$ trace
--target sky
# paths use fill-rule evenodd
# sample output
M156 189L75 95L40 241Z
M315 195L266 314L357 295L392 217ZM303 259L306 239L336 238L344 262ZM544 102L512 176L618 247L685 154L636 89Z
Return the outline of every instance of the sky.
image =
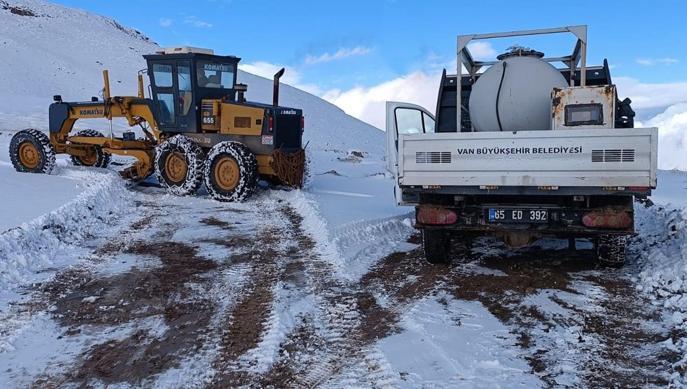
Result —
M484 0L477 2L395 0L302 1L214 0L177 1L173 0L104 1L80 0L58 0L57 3L97 13L139 30L164 47L189 45L214 49L216 53L241 57L243 70L268 77L282 66L288 68L284 81L333 102L349 113L382 128L384 100L398 100L419 103L433 112L441 69L455 69L456 35L585 24L589 26L588 65L600 64L607 57L621 96L624 92L634 99L639 110L656 115L670 105L687 100L687 40L683 36L687 2L675 0L659 1L498 1ZM479 58L492 58L514 43L532 47L549 55L567 55L573 50L573 36L559 36L536 40L498 41L473 47L473 53Z

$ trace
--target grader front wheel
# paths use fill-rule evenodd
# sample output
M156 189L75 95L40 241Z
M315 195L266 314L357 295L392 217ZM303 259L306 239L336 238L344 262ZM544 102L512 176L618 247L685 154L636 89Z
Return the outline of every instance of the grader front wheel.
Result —
M41 173L50 174L55 166L55 151L47 135L35 129L28 129L16 133L12 138L9 149L11 161L16 171L21 172Z
M156 150L155 165L155 171L160 183L172 193L176 195L189 195L194 193L198 190L202 183L203 173L203 151L197 144L188 138L182 135L176 135L159 145Z

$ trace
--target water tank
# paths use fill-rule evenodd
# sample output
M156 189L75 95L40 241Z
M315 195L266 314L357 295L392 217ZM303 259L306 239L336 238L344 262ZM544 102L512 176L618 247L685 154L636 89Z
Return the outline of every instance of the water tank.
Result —
M469 102L469 109L471 121L475 131L508 131L531 130L551 130L551 93L554 87L562 88L567 86L566 80L556 68L542 60L543 54L537 51L521 48L512 48L510 51L497 57L499 61L484 72L477 80L473 86Z

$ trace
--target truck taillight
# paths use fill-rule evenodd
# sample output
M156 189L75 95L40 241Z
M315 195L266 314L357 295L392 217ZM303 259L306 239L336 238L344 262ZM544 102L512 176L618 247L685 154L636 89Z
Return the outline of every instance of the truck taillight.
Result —
M301 130L303 133L305 126L304 117L302 116L301 115L300 124Z
M643 193L647 193L651 190L650 189L649 187L633 186L629 186L631 187L628 187L628 190L632 192Z
M437 207L422 206L417 208L416 213L416 219L418 223L426 225L450 225L456 223L457 219L457 214L453 211L448 209Z
M610 210L599 210L587 213L583 216L582 221L583 225L589 228L622 229L625 229L631 227L633 221L632 216L629 212L609 209Z
M271 115L268 119L268 130L269 132L273 132L274 128L274 119Z

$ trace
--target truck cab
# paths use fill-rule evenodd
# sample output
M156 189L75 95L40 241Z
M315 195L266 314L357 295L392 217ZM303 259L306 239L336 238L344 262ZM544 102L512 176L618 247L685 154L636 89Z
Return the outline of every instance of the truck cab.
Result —
M451 237L461 234L493 235L501 238L511 247L522 247L544 236L592 239L597 257L602 263L617 265L624 261L627 237L634 233L634 199L647 197L656 186L657 128L635 128L630 99L619 100L606 60L602 66L586 66L587 31L585 25L548 29L458 36L458 66L454 75L442 74L435 113L414 104L387 102L387 166L396 178L395 192L397 204L416 206L416 228L422 230L425 255L430 262L443 263L450 260ZM475 61L467 45L475 40L569 33L575 36L576 42L571 55L548 57L536 50L515 46L492 61Z

